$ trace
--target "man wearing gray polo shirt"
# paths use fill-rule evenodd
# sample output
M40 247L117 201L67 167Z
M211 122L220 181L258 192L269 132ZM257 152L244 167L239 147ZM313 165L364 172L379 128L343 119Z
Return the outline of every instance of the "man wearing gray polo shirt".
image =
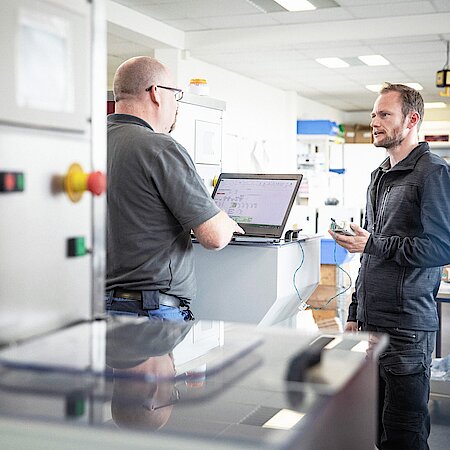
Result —
M209 249L219 250L228 244L234 232L243 233L242 229L223 211L218 208L210 197L187 151L168 134L175 126L178 104L183 92L174 87L170 74L165 66L153 58L143 56L128 59L117 69L113 84L117 113L108 116L108 181L106 308L110 314L143 315L153 319L172 320L188 320L193 318L189 306L196 293L194 272L193 250L190 235L191 229L202 246Z

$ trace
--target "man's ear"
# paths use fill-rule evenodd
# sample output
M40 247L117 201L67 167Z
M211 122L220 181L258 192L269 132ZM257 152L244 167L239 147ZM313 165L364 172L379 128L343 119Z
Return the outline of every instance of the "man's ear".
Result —
M418 112L412 112L407 125L407 128L411 129L412 128L417 125L420 121L420 116Z
M152 85L150 91L149 89L148 95L150 96L150 100L158 106L160 106L160 97L158 88L154 85Z

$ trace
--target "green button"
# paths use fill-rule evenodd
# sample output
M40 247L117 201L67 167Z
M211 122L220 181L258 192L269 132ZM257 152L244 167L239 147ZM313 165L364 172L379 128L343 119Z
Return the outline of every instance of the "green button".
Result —
M70 257L77 257L82 256L88 253L88 249L86 247L85 242L85 238L83 237L75 237L73 238L69 238L67 241L67 256Z
M18 173L16 176L16 184L17 190L22 191L24 190L25 181L24 180L24 174L22 173Z
M80 237L75 239L75 255L78 256L82 256L86 254L86 250L85 241L84 237Z

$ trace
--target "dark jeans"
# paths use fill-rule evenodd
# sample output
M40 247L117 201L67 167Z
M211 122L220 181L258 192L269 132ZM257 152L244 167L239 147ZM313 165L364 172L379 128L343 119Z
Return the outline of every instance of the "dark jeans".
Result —
M427 442L430 431L430 418L428 408L428 404L430 389L430 370L433 350L435 344L436 332L420 331L378 327L365 324L361 324L362 331L385 333L389 335L389 343L385 351L379 355L379 385L378 428L377 445L380 450L429 450Z

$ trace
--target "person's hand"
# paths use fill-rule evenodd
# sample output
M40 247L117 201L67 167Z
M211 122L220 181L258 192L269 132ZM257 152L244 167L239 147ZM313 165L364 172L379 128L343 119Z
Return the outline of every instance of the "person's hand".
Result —
M355 333L357 332L357 322L349 321L345 323L344 332Z
M236 222L234 228L234 233L245 234L245 232Z
M351 253L361 253L363 252L370 235L370 233L356 224L351 222L350 226L352 230L356 233L356 236L348 236L341 233L337 233L330 229L328 232L335 241L341 246L346 249Z

